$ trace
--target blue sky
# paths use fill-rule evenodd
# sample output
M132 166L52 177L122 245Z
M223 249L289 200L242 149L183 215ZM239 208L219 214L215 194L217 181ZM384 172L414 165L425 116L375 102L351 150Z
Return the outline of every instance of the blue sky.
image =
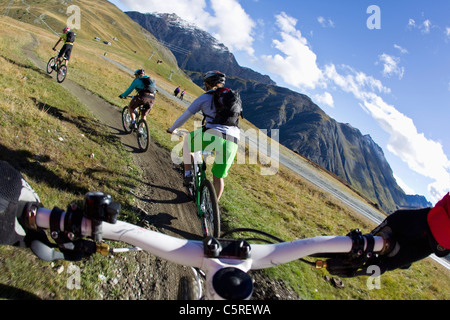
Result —
M131 10L147 12L174 13L208 31L233 52L239 64L268 75L279 85L310 96L324 111L339 122L348 123L371 137L382 148L400 186L409 194L424 194L433 204L450 190L450 51L450 0L421 1L409 0L382 1L346 0L277 0L165 0L117 0L112 2L124 11Z

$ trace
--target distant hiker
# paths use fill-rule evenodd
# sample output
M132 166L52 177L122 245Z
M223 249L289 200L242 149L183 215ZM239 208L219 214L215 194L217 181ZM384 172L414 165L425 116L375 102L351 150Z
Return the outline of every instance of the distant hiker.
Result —
M186 136L183 147L183 157L185 173L185 179L184 183L188 190L193 183L193 179L191 159L191 153L206 149L210 150L215 152L215 159L212 166L213 182L216 192L219 201L224 189L224 179L228 174L237 153L240 136L240 129L235 118L229 123L230 118L222 119L218 119L218 116L222 114L216 99L217 95L224 91L229 92L234 92L224 88L226 78L225 74L218 71L209 71L203 75L203 81L205 86L206 92L193 101L186 111L181 115L167 131L168 133L172 133L196 113L201 111L205 117L205 123L204 127L192 132Z
M145 69L137 69L134 74L135 78L128 89L118 97L124 99L135 90L138 92L138 96L133 97L128 107L132 118L131 126L134 127L136 124L136 117L134 111L137 108L143 105L148 107L144 114L143 119L146 120L146 117L151 110L155 102L155 95L157 91L155 85L155 81L145 74Z
M177 87L174 91L174 96L177 97L180 92L180 87Z
M60 63L62 58L64 58L66 67L67 67L72 51L74 42L76 37L76 34L69 28L67 27L63 29L63 33L60 37L57 42L52 49L56 52L56 48L61 41L64 41L64 44L61 49L58 55L58 59Z
M182 92L181 90L180 96L180 100L183 100L184 96L186 92L184 89Z

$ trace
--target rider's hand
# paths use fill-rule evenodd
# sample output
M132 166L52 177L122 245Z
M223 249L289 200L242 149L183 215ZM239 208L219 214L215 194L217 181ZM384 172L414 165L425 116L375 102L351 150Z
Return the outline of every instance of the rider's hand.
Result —
M439 256L446 256L450 251L439 245L430 228L428 221L429 215L434 213L441 207L437 206L432 209L428 208L415 210L399 210L390 215L376 228L371 233L375 235L380 234L388 237L391 244L391 248L387 253L374 258L371 264L379 266L381 273L399 268L407 268L414 262L423 259L433 253Z
M343 277L349 277L373 274L373 266L378 266L379 274L400 268L405 269L410 267L412 263L423 259L433 253L438 256L442 257L450 253L449 235L450 221L449 217L450 209L450 195L446 195L433 209L428 208L413 210L398 210L390 215L378 226L370 233L373 235L381 236L387 240L388 248L381 254L374 254L370 258L364 259L341 257L334 258L327 260L327 269L331 274ZM435 229L441 230L441 233L434 231Z
M19 172L6 162L0 160L0 172L2 173L0 176L0 245L7 245L24 246L26 233L22 226L18 223L26 203L33 202L39 203L40 201L38 196L25 180L24 180Z

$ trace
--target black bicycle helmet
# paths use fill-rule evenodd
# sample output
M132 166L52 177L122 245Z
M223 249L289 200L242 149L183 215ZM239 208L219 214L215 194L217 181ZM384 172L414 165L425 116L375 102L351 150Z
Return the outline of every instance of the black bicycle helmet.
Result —
M214 86L219 83L225 84L226 79L226 75L219 71L215 70L213 71L209 71L203 75L202 79L204 83Z
M139 69L135 71L134 75L136 76L145 75L145 70L143 69Z

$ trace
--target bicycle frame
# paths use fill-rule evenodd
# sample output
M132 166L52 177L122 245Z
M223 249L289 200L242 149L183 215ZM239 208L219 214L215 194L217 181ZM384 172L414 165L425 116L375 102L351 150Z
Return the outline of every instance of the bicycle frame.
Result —
M50 74L55 70L57 74L57 79L58 83L62 83L65 79L67 74L67 65L63 62L67 61L66 57L62 57L61 60L58 58L59 52L58 50L58 53L54 56L50 58L47 64L47 73ZM53 64L54 69L49 69L51 68L50 63L53 59L54 63L54 66Z
M148 124L144 118L144 114L147 110L145 105L137 107L133 112L135 115L136 129L130 127L132 116L130 111L129 106L125 106L122 111L122 122L124 129L126 133L130 133L136 130L136 134L139 147L141 151L146 152L149 146L149 138L150 134Z
M201 198L200 187L203 181L207 179L206 174L206 170L207 166L206 163L207 157L214 154L213 152L203 151L199 151L194 153L193 159L194 161L193 165L195 194L194 195L195 199L194 199L197 205L197 213L200 218L202 218L204 214L201 208Z
M192 195L197 206L197 214L201 221L202 231L204 237L209 236L213 236L220 237L220 211L214 185L212 182L207 179L206 172L206 164L208 156L214 154L212 151L198 151L193 153L193 168L194 180L193 193Z
M206 273L206 299L225 300L224 294L219 294L217 286L217 275L223 271L231 269L242 273L249 277L247 271L269 268L305 257L318 254L341 253L348 253L352 251L354 244L352 239L348 236L322 236L272 244L255 244L244 246L247 250L242 254L234 255L227 251L226 243L235 240L224 240L225 244L213 238L208 238L203 241L183 239L164 234L121 221L113 223L101 222L100 228L98 228L98 221L83 217L80 221L80 225L76 228L82 237L93 237L94 231L94 225L97 225L97 231L101 229L101 238L105 240L121 241L173 263L200 269ZM27 213L27 217L33 217L35 226L44 229L50 229L52 210L42 208L38 208L35 215ZM69 218L66 218L66 213L62 213L58 218L60 222L59 227L61 231L70 234L73 230L65 230L65 226L72 225L72 221L68 222ZM382 237L374 236L374 252L381 252L386 244ZM217 243L222 244L221 252L216 252ZM32 251L37 249L36 245L34 241L31 246ZM364 236L364 250L368 244L367 240ZM48 255L50 260L53 255Z

